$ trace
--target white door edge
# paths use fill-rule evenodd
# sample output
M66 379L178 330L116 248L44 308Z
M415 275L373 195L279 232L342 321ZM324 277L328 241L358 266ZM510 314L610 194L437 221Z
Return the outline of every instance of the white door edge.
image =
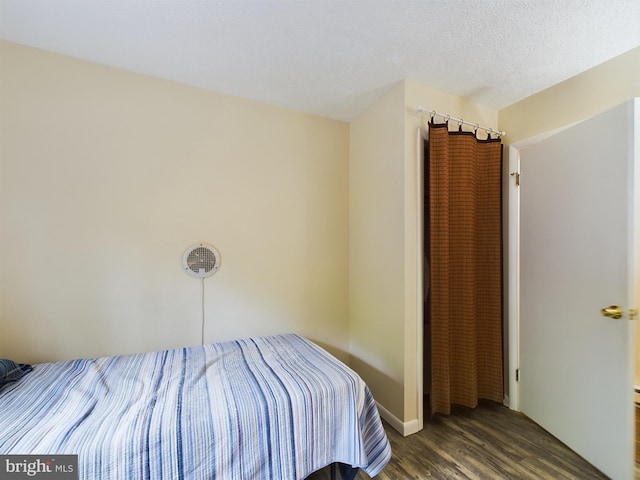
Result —
M519 367L519 267L520 203L519 190L516 181L520 166L520 159L518 144L509 146L509 160L508 199L509 203L508 218L508 302L507 310L508 320L508 356L509 366L508 370L509 408L519 412L519 387L516 374Z

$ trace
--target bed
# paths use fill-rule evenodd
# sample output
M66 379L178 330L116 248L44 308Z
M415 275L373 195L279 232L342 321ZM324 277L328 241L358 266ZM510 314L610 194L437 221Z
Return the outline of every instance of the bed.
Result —
M191 479L250 480L257 479L292 480L303 479L315 471L332 464L347 466L340 471L351 476L360 468L372 477L378 474L390 459L391 450L371 392L359 376L330 354L301 336L291 334L255 338L149 353L39 364L19 380L0 387L0 454L77 454L80 479Z

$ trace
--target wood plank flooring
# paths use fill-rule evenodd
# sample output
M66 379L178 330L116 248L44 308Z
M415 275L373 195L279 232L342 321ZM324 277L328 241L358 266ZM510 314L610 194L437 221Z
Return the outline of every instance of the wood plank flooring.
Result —
M393 452L391 461L376 478L380 480L429 479L551 479L556 480L581 479L607 479L607 477L524 415L497 404L484 404L474 410L457 406L449 417L438 416L432 420L425 420L425 429L414 435L403 437L385 423L385 427ZM329 480L331 476L329 467L310 475L309 480ZM370 478L361 470L355 480L365 480Z

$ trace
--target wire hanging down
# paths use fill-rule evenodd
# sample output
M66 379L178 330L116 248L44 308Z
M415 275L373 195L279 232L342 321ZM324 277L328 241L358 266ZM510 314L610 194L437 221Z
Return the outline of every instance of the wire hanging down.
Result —
M462 124L474 127L476 131L479 129L486 131L488 135L494 134L500 137L505 136L506 132L487 127L458 118L448 115L440 113L434 110L428 110L421 106L417 106L415 112L415 116L418 116L422 114L428 114L432 118L436 116L441 117L447 121L452 121L462 125Z

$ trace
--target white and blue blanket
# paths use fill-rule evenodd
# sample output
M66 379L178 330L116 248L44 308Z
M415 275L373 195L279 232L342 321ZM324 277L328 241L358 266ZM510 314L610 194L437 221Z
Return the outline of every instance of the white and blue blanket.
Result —
M378 474L390 459L391 450L370 391L357 374L318 346L297 335L280 335L227 342L158 352L33 365L33 371L18 381L4 386L0 391L0 454L78 454L80 479L141 479L298 480L334 462L361 468L370 476Z

